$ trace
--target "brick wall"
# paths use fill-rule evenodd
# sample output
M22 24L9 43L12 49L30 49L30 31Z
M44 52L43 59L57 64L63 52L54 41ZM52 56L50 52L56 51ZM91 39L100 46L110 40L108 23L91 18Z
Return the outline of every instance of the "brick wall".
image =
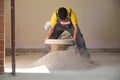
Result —
M5 51L4 53L5 48L3 47L5 47L4 44L4 40L5 42L4 37L4 0L0 0L0 72L4 72L4 55Z

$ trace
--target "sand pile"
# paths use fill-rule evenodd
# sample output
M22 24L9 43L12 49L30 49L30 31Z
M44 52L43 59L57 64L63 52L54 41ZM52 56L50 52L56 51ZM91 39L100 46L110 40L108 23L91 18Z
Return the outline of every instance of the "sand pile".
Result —
M84 70L91 69L95 67L95 65L91 64L90 64L83 59L80 55L79 53L76 53L75 48L71 47L67 50L65 51L57 51L51 52L39 59L30 65L28 66L32 67L37 66L42 66L42 65L46 66L49 70L50 71L73 71Z

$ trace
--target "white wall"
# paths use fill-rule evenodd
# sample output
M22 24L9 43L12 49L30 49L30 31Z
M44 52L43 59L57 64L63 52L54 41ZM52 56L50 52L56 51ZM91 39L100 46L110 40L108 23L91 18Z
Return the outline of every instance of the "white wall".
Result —
M57 9L58 7L63 6L68 6L72 8L76 13L80 27L81 30L83 34L88 48L120 48L120 10L118 5L120 5L117 1L120 1L118 0L15 0L15 8L16 26L15 24L16 30L16 47L19 48L43 48L44 46L44 39L47 33L45 29L44 28L44 24L48 21L49 21L53 11ZM9 48L11 44L10 33L10 0L5 0L5 18L6 24L5 22L6 30L6 48Z

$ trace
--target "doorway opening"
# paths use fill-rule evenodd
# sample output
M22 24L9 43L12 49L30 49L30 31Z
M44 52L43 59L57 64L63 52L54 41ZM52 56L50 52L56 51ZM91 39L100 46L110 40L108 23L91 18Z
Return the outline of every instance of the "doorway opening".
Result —
M7 47L6 49L5 60L5 72L13 72L13 68L15 72L26 73L49 73L49 71L45 65L42 65L38 67L36 66L32 66L32 62L33 63L42 57L46 54L43 50L42 52L40 51L36 52L33 48L31 53L31 48L29 51L28 49L26 53L25 49L26 51L26 48L23 48L21 52L21 49L15 49L16 48L15 45L19 45L18 44L19 42L20 41L16 39L20 39L19 33L20 34L20 36L23 31L17 31L19 30L17 26L16 27L14 20L15 22L16 17L15 19L15 12L14 10L12 14L12 11L13 9L16 10L18 9L15 9L15 5L16 1L14 4L14 7L12 2L15 0L5 0L5 12L6 18L5 16L6 29L5 27L6 31L5 29L6 33L5 38L6 38L5 43ZM18 32L18 34L17 35L14 33ZM18 42L18 43L15 44L15 42ZM15 51L15 53L12 52ZM12 34L12 38L11 36ZM12 50L11 48L12 46ZM13 49L14 46L14 50ZM27 36L28 38L28 35Z

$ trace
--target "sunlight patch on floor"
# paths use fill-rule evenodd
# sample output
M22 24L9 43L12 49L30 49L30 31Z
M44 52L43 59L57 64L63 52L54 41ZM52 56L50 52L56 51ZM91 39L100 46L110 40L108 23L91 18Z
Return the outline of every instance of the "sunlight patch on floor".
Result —
M19 73L50 73L50 72L46 66L44 65L41 66L28 68L16 68L16 72ZM10 68L5 68L5 72L7 73L12 72L12 69Z

